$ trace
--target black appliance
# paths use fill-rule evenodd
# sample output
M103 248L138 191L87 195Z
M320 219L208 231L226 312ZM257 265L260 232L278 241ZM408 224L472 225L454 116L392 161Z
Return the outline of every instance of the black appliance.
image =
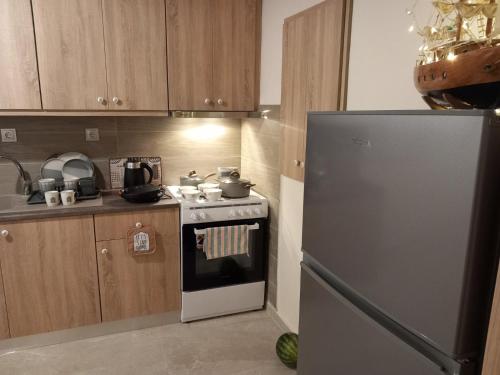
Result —
M151 185L141 185L139 186L133 186L126 188L121 191L121 197L130 202L135 203L148 203L159 202L165 194L165 190L157 186Z
M135 158L130 158L125 162L124 181L124 188L129 188L129 187L145 185L150 184L153 178L153 171L151 167L147 163L141 162ZM145 175L145 171L147 171L150 176L146 182Z

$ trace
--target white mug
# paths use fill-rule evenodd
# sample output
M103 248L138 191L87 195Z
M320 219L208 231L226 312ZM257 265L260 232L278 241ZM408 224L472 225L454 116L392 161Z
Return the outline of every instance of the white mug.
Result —
M61 192L61 199L64 206L74 205L76 201L75 195L75 191L71 190L65 190Z
M48 207L54 207L59 205L60 203L60 196L58 191L48 191L44 194L46 202L46 203Z

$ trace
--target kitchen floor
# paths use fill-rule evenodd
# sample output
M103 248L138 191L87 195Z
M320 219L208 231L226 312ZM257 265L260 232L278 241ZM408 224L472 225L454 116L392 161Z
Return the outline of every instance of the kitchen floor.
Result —
M116 334L38 348L11 352L0 355L0 374L5 375L35 374L39 375L54 374L119 374L202 375L293 375L295 371L288 369L280 363L275 354L275 342L282 331L266 311L261 311L185 324L176 324Z

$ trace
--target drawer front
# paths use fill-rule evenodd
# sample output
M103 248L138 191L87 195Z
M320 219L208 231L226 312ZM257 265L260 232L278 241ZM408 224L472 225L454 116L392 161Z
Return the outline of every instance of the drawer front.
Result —
M152 226L157 234L162 235L171 235L174 233L178 233L180 229L179 224L179 212L178 208L168 208L160 210L140 211L132 212L94 215L95 225L96 241L103 241L123 239L127 238L127 233L129 229L139 226Z

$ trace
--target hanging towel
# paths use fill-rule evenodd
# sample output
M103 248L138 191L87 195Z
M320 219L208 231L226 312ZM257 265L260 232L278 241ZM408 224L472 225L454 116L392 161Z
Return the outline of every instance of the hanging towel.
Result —
M217 227L211 228L207 228L203 244L203 250L208 260L213 259L236 255L247 254L247 256L249 251L248 238L248 225L238 225L240 226Z

